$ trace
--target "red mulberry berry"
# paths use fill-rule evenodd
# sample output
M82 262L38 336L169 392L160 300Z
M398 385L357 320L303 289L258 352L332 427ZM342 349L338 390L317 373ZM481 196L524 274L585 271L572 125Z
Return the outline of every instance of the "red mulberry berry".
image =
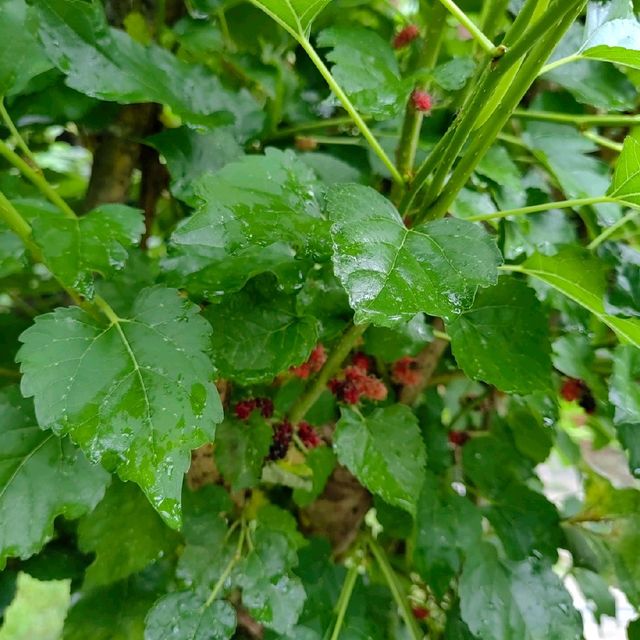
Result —
M393 40L393 49L400 49L405 47L414 40L419 37L420 33L419 28L415 25L412 24L405 27L400 31L396 34Z
M371 368L371 362L369 357L365 354L361 352L358 352L353 355L352 360L352 365L365 373L369 372Z
M429 617L429 612L425 607L419 606L416 606L412 607L412 612L415 618L419 620L423 620Z
M306 362L296 367L292 367L290 370L293 375L302 379L306 379L310 377L311 374L320 371L326 361L327 357L324 345L320 344L314 348Z
M274 407L273 403L270 398L262 397L255 399L256 407L260 409L262 416L267 419L273 417Z
M267 457L270 460L277 460L285 457L292 439L293 431L292 425L288 421L284 421L273 426L273 440Z
M235 407L235 414L238 419L243 420L247 420L250 416L253 411L256 407L256 401L253 399L249 399L238 402Z
M346 384L343 389L342 394L342 399L348 404L357 404L359 401L361 395L357 388L352 384Z
M413 386L419 384L422 379L422 373L420 369L418 361L414 358L409 356L405 356L394 363L392 369L392 379L399 384Z
M306 422L303 421L298 424L298 434L302 442L307 448L311 449L316 447L320 445L322 441L320 437L313 427Z
M415 89L411 95L412 104L416 110L424 113L428 113L432 110L433 102L432 97L426 91Z
M462 447L470 438L468 432L464 431L450 431L448 435L448 439L451 444Z
M561 395L565 400L569 401L573 401L579 399L583 392L584 383L580 380L572 378L568 378L570 379L565 380L561 388Z

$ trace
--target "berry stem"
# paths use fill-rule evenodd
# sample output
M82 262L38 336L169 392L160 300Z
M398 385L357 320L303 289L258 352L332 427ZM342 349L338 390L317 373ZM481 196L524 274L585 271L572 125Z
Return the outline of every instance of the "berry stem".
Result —
M34 156L12 120L4 104L4 98L0 95L0 116L5 125L9 130L17 145L25 156L32 163L33 167L38 173L42 173L42 172Z
M208 608L218 596L228 578L236 565L242 558L242 552L247 532L246 524L244 520L242 520L240 533L237 545L234 554L228 563L220 576L207 600L204 605L204 609Z
M382 548L371 536L368 540L368 545L372 554L376 560L393 596L396 603L406 624L412 640L422 640L425 634L420 629L413 615L409 601L405 594L398 580L398 578L389 561L386 554Z
M328 382L338 370L360 337L368 329L368 324L357 325L351 324L334 347L325 364L309 387L298 399L289 413L289 420L294 427L304 418L306 414L315 403L326 387Z
M357 581L359 570L359 565L355 562L347 572L336 606L336 621L331 635L330 640L338 640L341 632L345 617L355 585Z

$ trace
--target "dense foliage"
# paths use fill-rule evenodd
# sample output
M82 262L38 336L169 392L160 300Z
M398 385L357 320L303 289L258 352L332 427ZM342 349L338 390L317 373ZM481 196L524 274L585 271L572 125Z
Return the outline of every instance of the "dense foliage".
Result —
M0 0L0 582L1 640L339 639L569 640L582 638L582 620L565 585L570 579L598 617L616 614L612 588L622 590L633 608L640 605L640 143L637 88L640 84L640 25L630 0L363 0ZM631 622L627 637L640 639L640 623Z

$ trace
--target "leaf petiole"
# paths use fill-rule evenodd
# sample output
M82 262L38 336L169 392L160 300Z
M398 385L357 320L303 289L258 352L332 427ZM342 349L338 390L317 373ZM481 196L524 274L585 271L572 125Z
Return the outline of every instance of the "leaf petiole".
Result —
M457 5L453 0L440 0L440 2L467 30L482 49L487 53L496 56L503 54L506 50L497 47L467 15Z
M341 632L345 617L358 576L359 570L358 562L354 562L347 572L336 606L336 622L329 640L338 640Z

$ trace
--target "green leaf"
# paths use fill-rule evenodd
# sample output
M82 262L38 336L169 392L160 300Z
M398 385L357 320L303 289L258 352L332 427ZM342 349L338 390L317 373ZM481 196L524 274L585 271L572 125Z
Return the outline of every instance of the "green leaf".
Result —
M357 323L371 322L383 326L393 326L409 320L420 311L439 316L454 316L472 305L478 287L490 286L496 282L501 256L494 242L480 226L452 218L432 222L407 230L395 208L388 200L370 188L359 185L340 185L330 189L327 196L327 211L332 223L334 250L333 260L335 273L347 291Z
M441 597L446 592L452 579L460 571L464 554L480 542L482 533L481 513L469 500L456 494L450 489L446 490L441 487L433 474L427 472L418 503L416 515L416 531L414 557L416 568L427 584Z
M371 326L366 332L364 337L365 341L364 348L365 352L377 358L381 358L385 362L392 362L406 355L414 356L429 342L433 339L432 330L423 313L419 313L405 324L391 328Z
M551 362L548 322L547 317L533 290L514 278L502 277L495 287L478 291L474 306L447 324L447 331L451 338L452 349L459 365L469 377L487 382L505 391L523 393L550 388Z
M607 193L612 197L640 206L640 142L638 134L625 137L623 149L616 163L616 167L611 185Z
M171 191L173 195L191 205L195 205L197 201L193 184L206 173L214 173L230 163L239 159L243 154L243 150L232 131L227 127L221 127L207 133L201 133L185 127L167 130L146 139L146 143L150 144L165 157L171 176Z
M572 574L576 580L583 594L593 610L596 618L600 624L603 615L615 618L616 614L616 605L614 597L609 588L607 583L603 577L598 574L588 570L577 567L572 570Z
M229 603L223 600L218 600L205 607L205 601L192 592L179 592L166 595L154 604L147 617L144 636L144 640L230 640L234 634L236 627L236 613L234 607Z
M24 245L18 236L11 231L0 227L0 278L6 278L6 277L22 271L26 265L25 252Z
M547 256L540 254L533 254L523 263L517 269L546 283L589 311L618 334L621 339L640 348L640 319L623 319L605 313L603 300L605 295L605 280L606 266L593 255L577 247L567 247L555 256Z
M203 67L181 61L167 50L154 44L145 46L135 41L125 32L108 26L101 3L96 0L89 2L78 0L41 0L34 5L39 18L39 35L49 59L66 75L67 86L90 96L123 104L154 102L168 105L174 113L192 124L211 126L235 121L237 128L252 135L261 129L263 116L247 90L235 93L224 88L216 76Z
M485 509L484 513L500 538L507 555L511 560L523 560L530 556L538 557L542 555L553 560L557 558L557 548L561 545L563 538L559 523L559 516L555 507L541 494L530 489L525 484L513 483L504 488L489 507Z
M605 300L605 311L612 315L623 317L640 317L640 252L624 245L618 245L620 254L616 264L613 281L609 282Z
M497 640L580 640L582 636L582 627L580 615L573 607L571 597L548 564L533 559L518 563L509 563L499 560L493 547L485 543L478 546L473 554L466 561L460 581L460 593L462 618L476 637Z
M306 597L301 581L290 573L290 569L297 564L297 556L289 537L260 525L254 535L254 548L237 568L236 582L242 589L242 602L256 621L281 634L289 632L300 616Z
M313 21L316 17L332 0L252 0L250 1L264 11L272 18L293 35L305 37L307 36Z
M98 272L104 276L110 275L114 270L122 268L127 258L127 249L138 242L144 230L142 211L118 204L105 204L79 218L73 219L62 216L58 211L43 208L32 222L34 239L41 248L47 265L63 284L91 299L94 294L93 272Z
M61 440L51 433L43 432L36 423L31 402L21 398L17 388L10 387L0 390L0 567L4 567L7 557L27 558L39 550L54 534L54 519L61 514L70 519L79 517L94 507L103 495L110 476L98 466L90 464L81 452L74 447L68 439Z
M293 499L297 506L302 507L310 505L323 492L327 482L333 471L336 465L336 459L335 455L331 449L325 446L321 446L313 449L308 452L305 462L312 470L312 488L308 490L297 488L293 490Z
M321 32L316 40L319 48L330 47L331 51L327 55L328 60L334 63L331 70L332 74L359 112L381 120L393 118L403 110L409 93L413 87L413 82L402 79L397 61L390 44L373 31L358 27L332 27Z
M21 92L33 77L51 68L51 64L45 55L40 44L33 33L28 15L27 4L22 0L4 0L0 6L0 41L11 44L0 49L0 96L13 95Z
M271 426L260 417L252 417L246 422L227 419L218 426L216 437L216 463L226 481L230 483L234 491L253 487L257 485L260 479L263 465L271 444L273 435Z
M42 582L25 573L19 573L17 580L17 590L16 597L4 613L4 623L0 631L0 640L58 640L61 636L65 617L70 604L70 580Z
M608 110L625 110L631 108L634 102L635 89L633 85L625 75L613 66L592 60L578 60L558 67L544 74L544 78L556 83L567 89L578 101L593 107ZM574 23L548 61L551 62L572 54L579 50L582 43L582 26Z
M345 465L367 488L390 504L415 514L417 498L421 487L426 460L426 453L416 418L412 411L404 405L394 405L381 409L377 409L366 418L355 410L344 407L334 435L334 449L341 464Z
M314 194L316 187L314 174L291 153L268 148L263 156L249 156L226 166L214 175L205 176L196 187L196 193L202 204L195 214L181 223L171 238L172 249L165 263L171 281L197 294L212 297L241 289L250 278L263 273L275 273L284 284L297 285L301 279L301 269L330 254L328 225L321 215Z
M636 348L626 345L621 345L614 351L613 372L610 383L609 399L615 408L614 420L617 424L628 423L640 425L640 351Z
M305 361L318 341L318 322L309 315L299 316L296 312L296 298L283 293L267 283L260 281L238 293L224 296L219 303L209 306L205 315L216 329L212 337L212 353L220 376L243 384L250 384L271 380L278 374Z
M214 439L216 423L223 419L220 399L212 382L213 368L206 354L212 328L198 313L198 307L180 297L177 291L160 287L141 290L134 304L130 317L107 323L94 318L78 308L64 308L36 318L35 324L21 335L23 344L18 356L23 374L22 389L24 396L34 396L38 424L60 435L68 434L92 460L102 460L117 471L122 479L137 482L166 522L174 528L180 524L180 497L183 475L190 464L190 450Z
M85 587L101 586L113 583L141 570L154 561L170 553L177 545L177 535L167 527L136 486L132 484L115 481L95 510L80 521L78 529L78 546L83 553L95 553L95 559L85 572Z
M455 58L435 67L431 75L432 80L446 91L457 91L463 88L476 69L476 64L474 60L469 58Z

